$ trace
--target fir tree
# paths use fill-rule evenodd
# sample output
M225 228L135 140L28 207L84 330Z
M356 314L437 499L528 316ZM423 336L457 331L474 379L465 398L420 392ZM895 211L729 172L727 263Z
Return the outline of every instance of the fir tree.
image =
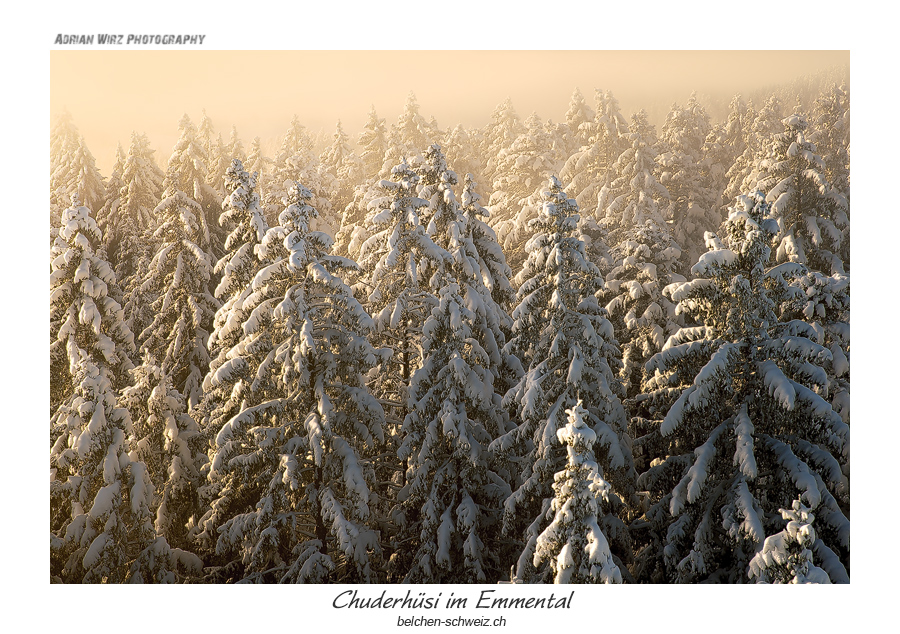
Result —
M217 254L220 248L222 237L212 230L216 219L221 212L219 205L221 198L208 181L209 170L209 150L188 116L184 115L179 122L179 138L168 161L167 176L171 181L170 185L195 202L200 208L200 213L194 213L194 220L197 224L198 235L194 239L203 250L212 254Z
M531 566L538 538L550 517L551 475L561 470L566 460L554 436L563 423L564 411L582 400L587 411L586 421L599 438L598 462L615 487L610 506L612 511L603 518L603 530L621 545L628 541L625 526L614 514L622 510L620 495L631 501L634 475L624 410L620 401L622 389L616 377L618 351L611 326L595 295L604 283L597 268L585 258L584 245L574 234L577 226L577 204L567 196L555 176L549 181L540 215L530 222L535 234L527 246L529 257L517 279L519 304L513 312L513 337L506 346L529 368L517 385L504 396L504 405L516 409L519 426L493 442L490 449L502 460L515 459L522 476L505 504L504 531L511 535L524 535L526 543L513 576L516 580L531 580L537 572ZM523 520L528 529L520 533Z
M674 282L684 282L685 278L676 272L681 250L671 237L665 225L649 219L633 226L626 232L624 239L613 250L613 257L619 263L608 274L603 297L616 338L622 348L623 360L621 379L628 398L635 397L640 391L643 366L650 357L661 350L668 338L678 330L680 320L675 313L675 304L661 293L663 288Z
M73 194L78 194L80 200L92 209L100 209L104 204L107 192L104 180L96 166L95 160L78 130L72 121L71 115L66 111L59 118L51 131L50 144L50 204L51 226L56 226L59 220L60 214L68 205Z
M222 205L223 211L219 219L219 224L231 230L224 244L225 254L215 265L214 272L222 277L214 293L215 297L224 303L215 317L215 328L209 340L209 350L213 357L226 352L237 342L235 338L238 334L233 327L229 328L227 322L230 317L234 303L245 296L249 284L259 268L258 248L268 230L260 205L259 196L256 192L256 175L247 174L239 160L234 159L224 178L227 194Z
M642 226L646 221L651 221L661 228L667 226L662 212L669 199L669 192L657 180L658 166L656 162L655 135L643 110L632 117L631 131L626 135L630 144L619 156L613 165L614 173L610 184L601 191L597 211L611 235L607 238L616 243L624 239L633 228Z
M399 492L404 527L397 538L412 541L402 548L412 552L411 567L404 580L413 582L446 583L483 582L498 575L498 553L495 541L499 533L499 511L509 486L490 468L487 446L504 428L499 396L495 396L494 377L490 370L491 331L483 327L487 316L482 298L469 286L463 299L459 285L451 282L441 288L439 302L423 325L423 364L413 373L409 394L410 413L406 416L401 432L403 439L398 456L408 463L405 486Z
M379 182L383 197L375 202L366 223L370 237L360 247L359 262L365 274L357 288L367 296L367 308L373 316L376 328L373 340L393 351L392 358L378 373L372 387L377 396L402 404L405 400L404 394L412 373L420 362L417 344L421 335L417 331L435 302L430 279L450 257L448 253L433 243L420 222L419 211L429 203L415 195L419 178L404 161L391 170L395 180Z
M125 159L116 220L109 228L113 234L110 238L109 256L119 279L127 282L125 290L130 293L133 289L137 271L144 270L153 254L152 232L157 228L157 219L153 213L163 191L164 174L156 164L146 135L133 132L128 152ZM133 323L134 313L126 307L126 316L134 327L141 325Z
M125 167L126 157L121 143L117 143L115 158L111 174L106 183L106 192L103 205L97 213L97 223L104 237L104 251L108 250L108 240L112 227L118 219L118 208L121 201L121 195L120 191L124 185L123 175ZM112 226L109 224L112 219Z
M781 532L766 538L762 548L751 561L748 577L757 579L757 583L790 583L794 584L815 583L832 583L827 573L813 564L813 553L808 548L816 543L816 533L811 525L815 517L811 510L799 500L795 500L791 509L781 509L782 518L788 523Z
M490 200L491 222L513 265L517 266L525 259L524 244L528 237L527 222L537 216L540 205L540 191L547 178L558 172L560 166L553 154L550 140L537 116L533 115L526 120L526 132L522 134L508 147L502 150L497 158L497 176L493 183L493 193Z
M365 338L374 324L340 276L357 268L352 261L327 254L332 240L326 234L308 230L316 211L310 204L312 193L298 183L291 190L278 227L269 230L261 247L263 260L271 263L259 271L251 283L252 291L237 309L247 316L243 324L243 337L226 362L207 378L207 386L230 384L241 390L246 405L219 429L213 444L209 474L211 505L201 522L201 542L214 549L218 560L231 563L218 574L247 581L317 582L329 579L360 582L375 581L373 561L380 551L371 516L373 474L371 461L364 459L383 438L383 410L366 389L362 379L375 360L374 350Z
M241 161L242 163L247 162L247 155L244 149L243 143L238 135L236 125L232 125L232 127L227 148L226 156L229 158L229 166L231 160L237 159Z
M484 171L485 183L492 183L494 179L500 175L498 161L501 151L509 147L523 133L525 129L512 104L511 100L508 96L504 101L495 108L491 115L491 121L484 129L481 155L487 157Z
M838 461L849 454L849 429L819 393L828 380L821 366L832 354L814 341L816 331L802 321L778 322L774 311L776 298L791 292L784 277L801 266L792 262L767 269L770 253L767 243L777 227L761 194L742 199L725 224L725 244L712 233L707 236L711 248L691 270L697 279L668 287L666 292L699 326L682 329L645 365L649 376L639 403L647 412L665 416L638 443L656 457L637 482L649 495L650 506L640 527L648 529L636 568L638 578L675 581L745 581L748 564L766 535L771 533L778 512L800 496L810 508L817 508L821 535L816 550L828 554L831 579L841 578L849 561L849 523L835 498L844 498L846 483Z
M209 364L207 342L215 313L221 304L207 291L212 271L210 259L198 243L203 234L202 222L203 212L200 205L179 188L177 171L170 167L163 199L153 212L159 219L159 226L153 234L161 245L142 278L139 290L156 298L151 305L153 316L139 336L140 346L149 350L158 360L163 371L171 377L174 386L186 399L189 407L196 405L202 397L201 383Z
M564 122L567 128L567 138L566 148L569 155L578 151L589 143L595 115L594 111L585 103L584 97L577 87L573 93L566 113Z
M598 517L602 503L608 503L609 484L601 476L594 456L593 445L598 437L584 421L588 413L579 400L573 408L566 410L568 421L565 427L557 430L558 441L567 447L568 460L565 468L555 474L553 488L555 494L549 509L554 513L553 520L538 537L532 565L539 567L543 561L549 561L554 577L554 583L622 583L622 575L611 554L608 543L598 523Z
M79 135L77 139L73 140L64 148L65 160L51 177L51 191L57 192L56 203L61 204L73 194L78 194L80 200L93 209L100 209L105 201L106 193L106 185L102 176L97 168L95 159L86 145L83 137Z
M628 124L619 109L618 102L609 91L596 90L597 111L594 121L584 126L589 133L587 143L578 151L569 156L560 173L566 184L566 189L571 193L581 209L593 209L597 204L602 187L608 186L612 178L612 166L627 145Z
M669 197L667 216L671 218L673 238L684 248L685 263L693 263L703 251L703 232L716 230L721 221L718 205L719 196L703 173L704 147L705 141L711 129L708 115L693 94L684 108L674 104L661 131L662 150L657 158L661 168L659 182L668 189Z
M366 180L372 180L381 172L387 147L387 133L384 119L379 118L373 104L368 114L368 118L362 132L359 134L357 142L361 149L360 156L364 166Z
M259 136L254 138L249 150L246 161L241 161L246 164L246 167L249 174L258 173L257 181L260 188L266 180L272 162L271 158L264 156L261 143ZM261 201L265 197L260 194Z
M156 493L154 529L158 535L163 536L170 545L187 548L191 545L189 541L189 526L194 525L199 517L198 493L199 477L199 465L206 459L199 447L199 430L195 421L187 414L185 399L173 386L171 379L154 360L152 355L146 354L143 363L133 370L134 384L123 389L120 403L128 409L133 425L133 449L130 455L146 464L150 480L155 484Z
M51 277L51 328L57 330L55 340L63 345L70 377L64 400L51 419L50 481L50 575L55 581L92 583L137 581L172 582L180 562L182 572L198 572L201 565L197 557L169 548L164 538L156 538L152 525L153 487L144 464L128 455L132 426L128 411L118 405L114 386L122 370L131 367L127 354L133 339L124 323L121 309L107 294L107 287L115 281L109 265L94 255L94 248L101 240L100 232L87 207L78 205L77 193L63 215ZM51 374L51 395L63 380L61 374Z
M438 139L429 124L419 112L419 105L414 93L410 91L403 110L398 119L397 123L392 126L398 142L394 144L404 157L414 157L424 151L427 146Z
M772 94L758 113L754 111L752 103L748 104L746 122L742 124L745 132L745 149L728 171L729 182L724 197L727 206L733 205L736 198L747 191L754 191L758 177L757 171L758 163L766 157L774 135L780 133L783 129L781 122L784 117L780 100Z
M759 162L757 187L766 193L766 200L772 204L772 212L779 222L780 229L776 257L779 262L790 261L799 262L824 273L844 273L844 265L840 256L844 231L849 225L846 200L823 175L824 161L815 152L815 145L806 140L807 121L803 116L793 115L783 120L784 132L774 136L767 158Z
M476 142L471 131L466 130L462 125L458 125L448 131L440 145L443 150L449 165L453 166L455 172L460 175L470 173L477 182L483 182L482 171L483 167L481 158L476 151Z
M295 182L302 182L314 196L312 202L318 213L313 222L313 229L321 229L334 236L339 226L339 218L333 217L331 204L327 197L319 172L319 162L313 150L315 144L295 114L282 140L280 148L273 162L270 178L264 187L264 211L267 222L271 225L277 224L277 216L284 207L284 201Z
M337 211L342 212L351 200L354 185L360 178L363 167L361 161L352 150L348 142L348 137L344 132L340 122L338 121L331 145L319 156L320 172L324 185L325 190L329 192L329 199Z
M77 365L83 357L92 361L101 373L100 379L116 390L126 384L129 370L133 367L130 356L134 351L134 336L124 321L123 309L109 294L116 286L116 278L109 264L95 253L102 241L102 235L88 208L79 204L77 193L73 195L70 206L62 213L60 228L51 252L50 299L50 403L52 415L60 404L70 399L77 386L76 375Z

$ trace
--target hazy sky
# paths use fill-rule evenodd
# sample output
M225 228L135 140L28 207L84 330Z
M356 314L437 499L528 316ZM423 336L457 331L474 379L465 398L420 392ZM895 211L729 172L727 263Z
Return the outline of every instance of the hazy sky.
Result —
M388 124L397 120L410 90L415 93L424 117L434 116L444 130L460 122L468 127L486 125L495 106L508 96L522 119L534 111L544 120L562 121L574 88L578 87L592 107L594 88L611 89L626 115L655 103L685 102L692 92L726 98L831 67L849 65L849 51L211 51L139 51L59 50L50 52L50 112L52 120L67 108L105 175L109 174L117 141L127 148L132 130L147 133L158 159L165 162L177 138L177 122L186 112L197 125L203 108L226 140L234 123L246 148L256 135L271 147L286 130L294 113L311 131L324 130L330 135L338 118L353 142L364 124L371 104Z

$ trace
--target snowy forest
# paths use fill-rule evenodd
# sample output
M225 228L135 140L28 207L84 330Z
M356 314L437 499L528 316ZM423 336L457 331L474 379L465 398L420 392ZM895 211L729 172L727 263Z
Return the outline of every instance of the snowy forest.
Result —
M325 142L294 116L274 152L230 129L216 130L206 112L177 121L179 140L164 156L141 131L120 142L110 174L102 175L71 115L53 121L50 141L50 580L60 583L850 583L850 110L846 68L774 87L763 98L735 95L721 120L715 120L697 95L672 107L657 126L645 111L623 112L611 90L573 91L566 112L521 118L510 99L498 104L483 127L439 126L409 93L399 119L388 123L371 107L355 143L339 122Z

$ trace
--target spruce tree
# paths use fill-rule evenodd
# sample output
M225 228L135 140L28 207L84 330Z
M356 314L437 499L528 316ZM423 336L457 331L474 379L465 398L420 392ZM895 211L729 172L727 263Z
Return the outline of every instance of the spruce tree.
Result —
M569 156L559 174L566 184L566 190L571 192L581 209L593 209L597 204L602 187L608 186L612 178L613 164L627 146L628 123L620 111L618 103L610 91L596 90L597 111L594 120L584 125L589 134L586 144L578 151Z
M208 181L209 171L209 149L186 113L179 122L179 136L167 165L167 176L170 180L170 187L174 187L199 205L201 212L195 214L194 220L197 224L198 234L194 239L203 250L213 255L218 255L223 237L214 231L215 220L221 212L219 205L221 198Z
M367 298L366 307L374 318L376 331L372 336L375 344L392 352L390 360L386 360L371 385L376 395L398 404L402 412L406 389L413 371L420 365L418 345L421 335L420 327L435 301L430 278L450 259L446 251L434 244L420 221L419 211L429 203L416 195L416 188L420 177L404 161L392 169L393 181L382 180L379 184L383 196L373 205L366 223L369 237L359 248L359 261L364 273L357 287Z
M758 583L790 583L794 584L817 583L831 584L831 580L826 572L813 564L813 552L808 548L816 543L816 533L811 525L815 518L814 513L799 500L795 500L791 509L781 509L782 518L787 522L785 527L781 532L766 538L762 548L751 561L748 576L756 579Z
M571 97L564 121L567 129L566 149L569 156L588 144L592 129L592 124L595 118L595 113L585 102L584 96L577 87Z
M109 264L95 253L102 243L102 235L88 208L80 204L77 194L73 194L70 205L62 214L59 231L51 251L50 300L50 411L52 416L59 405L70 399L77 386L75 377L76 365L82 357L92 359L102 373L101 378L115 390L125 385L129 379L128 372L133 367L131 356L134 352L134 336L124 321L122 308L109 293L116 288L116 278Z
M68 378L51 368L51 395L62 392L64 398L51 420L50 481L50 574L53 581L73 583L167 582L176 581L176 568L183 574L199 572L200 560L186 552L170 549L165 539L154 534L152 523L153 486L144 463L129 456L132 426L128 411L119 405L115 393L123 371L132 367L128 356L133 337L124 322L121 307L107 295L108 286L116 281L109 264L94 255L94 249L101 241L101 234L87 207L80 205L76 194L63 214L51 269L51 329L56 331L50 355L59 348L68 364Z
M357 141L361 149L359 157L363 162L366 180L370 180L374 178L381 172L387 147L387 132L384 119L378 117L373 104L369 112L367 120Z
M118 219L118 208L121 201L121 195L120 191L124 185L123 176L126 158L125 153L120 143L117 143L115 158L111 174L106 183L106 192L102 206L97 213L97 223L104 237L104 251L108 251L109 237L112 227ZM109 225L111 220L113 224Z
M339 217L333 217L331 204L326 195L319 172L319 162L313 150L315 144L302 123L295 114L283 138L278 152L273 161L269 177L264 184L264 211L267 222L273 226L277 224L278 215L284 207L284 202L295 182L302 182L314 196L312 202L318 213L313 223L313 229L321 228L333 236L339 227Z
M617 340L622 350L623 367L620 375L628 399L640 393L643 367L650 357L661 350L667 340L679 330L681 320L675 313L675 304L662 293L663 288L674 282L684 282L685 278L677 272L681 250L671 237L665 224L648 219L642 224L630 227L621 242L612 250L614 259L619 263L607 274L606 287L602 295Z
M675 104L667 116L660 135L661 151L657 158L661 167L659 181L667 190L669 194L667 217L671 219L673 237L683 249L683 261L686 265L694 262L704 250L704 232L716 230L721 222L718 201L720 197L703 171L704 145L711 128L708 115L693 94L684 108Z
M352 198L355 183L361 181L362 163L348 143L349 138L343 130L340 120L338 120L332 143L319 157L319 172L323 182L323 187L329 194L329 199L336 211L342 215L345 208ZM334 226L333 229L336 233L339 227Z
M202 397L201 381L209 366L208 339L215 313L221 305L208 291L212 268L210 258L199 243L203 235L203 211L200 205L179 188L178 173L171 167L167 177L167 186L162 200L153 212L160 220L154 236L161 245L143 276L138 290L155 298L151 304L152 316L138 338L141 348L149 350L159 361L160 368L172 378L175 389L184 396L189 407L196 405Z
M411 551L412 555L405 581L437 583L483 582L497 577L500 569L496 541L499 536L499 514L508 486L491 468L487 445L504 430L499 396L495 396L494 376L490 370L491 331L485 327L485 303L473 288L466 288L464 299L458 284L451 282L441 287L439 302L423 325L423 363L412 376L409 397L410 412L404 420L399 457L407 463L406 484L399 492L403 524L398 538L405 542L401 552Z
M538 537L552 516L550 509L552 476L566 464L564 454L555 439L556 431L564 425L564 413L581 399L587 412L586 421L599 438L597 456L604 475L614 486L609 512L602 520L603 532L627 550L627 530L615 513L623 511L621 495L630 503L633 493L633 467L624 411L619 397L624 394L616 376L619 354L611 325L595 295L604 283L597 268L585 257L584 244L574 235L578 221L576 201L568 198L555 176L549 181L540 215L530 223L535 235L527 244L528 259L517 277L519 304L512 314L514 323L507 351L516 355L528 369L519 383L503 397L505 406L515 409L519 426L492 442L491 449L500 460L514 460L522 473L504 507L504 533L517 537L524 536L524 545L513 578L523 582L544 576L531 565Z
M662 417L638 443L654 458L637 483L649 496L650 507L635 528L643 544L635 570L640 580L744 582L749 563L767 534L772 534L779 512L799 496L819 517L816 551L827 554L832 581L845 577L849 558L849 522L838 504L848 493L839 462L849 456L849 428L819 394L828 381L821 364L832 358L829 350L815 342L815 330L803 321L778 322L775 311L776 302L791 291L784 277L802 266L792 262L769 268L770 249L767 245L777 226L761 193L742 199L726 222L724 239L708 233L709 250L692 269L695 280L667 287L665 291L698 326L681 329L647 364L646 393L638 398L647 415Z
M764 192L780 227L776 257L779 262L792 261L807 264L810 268L827 274L844 272L844 264L841 257L845 229L849 227L846 199L824 176L825 162L816 152L815 145L806 139L807 120L799 115L793 115L783 120L784 131L774 136L767 158L759 162L757 187Z
M555 495L550 506L554 519L538 537L532 564L537 568L544 561L549 561L555 583L622 583L622 575L611 554L608 543L598 523L601 505L608 502L609 484L600 475L592 447L598 437L584 420L588 413L579 400L574 407L565 411L569 422L557 431L558 441L567 447L567 463L565 468L555 474L553 488Z
M330 579L347 582L374 582L374 560L380 552L370 507L376 504L370 456L377 444L384 443L382 409L365 388L364 375L375 362L375 353L365 336L375 325L340 276L357 268L352 261L328 254L332 242L326 234L309 230L316 211L310 204L312 193L297 183L289 192L287 208L279 215L280 225L269 230L260 248L263 260L270 263L257 273L250 285L252 291L235 309L243 313L242 338L229 354L229 360L207 378L207 386L232 385L236 395L239 383L244 406L217 430L212 444L208 491L210 510L202 517L200 539L225 566L216 571L215 580L319 582Z
M397 143L394 144L404 157L412 158L423 152L427 146L436 141L437 137L429 124L420 113L418 103L414 92L409 92L404 108L399 117L397 123L391 127L396 136Z
M138 271L145 270L153 253L152 232L158 227L154 212L163 191L164 173L156 164L146 135L132 132L131 142L125 159L116 220L109 228L111 234L109 252L111 262L116 269L117 277L125 282L125 290L128 294L133 290L134 282L139 275ZM136 329L140 324L133 324L134 314L126 307L126 315Z
M199 467L205 460L201 445L197 423L188 415L185 399L173 386L171 379L148 352L143 361L133 372L134 383L122 390L120 403L128 409L133 425L132 457L140 460L146 465L149 477L155 486L155 503L151 508L155 513L154 529L158 535L163 536L170 545L187 549L193 546L190 542L190 532L199 518Z

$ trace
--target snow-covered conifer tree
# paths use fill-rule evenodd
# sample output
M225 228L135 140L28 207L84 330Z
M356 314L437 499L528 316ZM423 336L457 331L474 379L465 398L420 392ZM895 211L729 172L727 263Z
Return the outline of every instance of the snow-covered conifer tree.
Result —
M264 213L270 226L276 225L278 216L283 207L283 202L295 182L302 182L313 195L312 205L319 211L313 223L314 230L320 228L333 236L339 227L340 217L333 217L331 204L327 197L319 172L319 161L313 150L315 144L295 114L289 128L282 139L281 146L273 162L269 178L264 186Z
M657 158L661 167L659 181L667 189L669 196L667 215L671 219L673 237L683 249L685 265L694 262L704 250L704 232L717 230L721 220L718 204L719 196L702 170L704 145L711 128L708 115L693 94L684 108L675 104L667 116L660 135L661 151Z
M221 134L218 134L216 139L211 147L211 156L209 166L208 180L211 186L219 195L220 201L226 194L224 188L225 173L230 166L232 159L229 155L229 146L225 144Z
M232 125L232 127L227 148L226 156L229 157L229 165L231 160L236 159L240 160L243 163L247 161L247 155L244 149L242 140L239 138L236 125Z
M792 261L806 264L811 268L828 274L844 272L844 264L840 256L844 231L849 225L846 199L824 176L825 163L816 152L816 146L806 139L807 120L799 115L791 115L783 120L784 131L774 136L767 158L759 162L757 187L767 193L766 200L772 204L772 213L778 219L780 228L776 257L779 262Z
M624 136L629 143L613 164L613 172L609 185L602 189L598 203L597 215L602 218L610 234L608 238L614 245L625 238L631 230L651 220L660 228L666 227L662 206L668 202L668 190L658 182L654 131L647 120L645 111L641 111L632 117L631 131Z
M507 147L501 150L496 160L496 173L489 207L491 211L490 221L506 251L509 260L515 266L525 260L524 243L530 235L527 228L528 221L537 216L541 204L540 191L548 178L559 171L560 164L552 149L550 139L537 116L533 113L526 121L526 131Z
M115 393L123 371L132 368L128 355L134 344L118 304L107 295L108 286L116 281L109 265L94 255L94 248L101 242L101 234L87 207L81 206L75 193L70 207L64 211L51 265L51 331L56 330L51 350L51 394L64 397L51 420L50 478L50 575L56 581L79 583L140 581L151 582L175 581L175 568L182 564L181 572L198 572L201 565L197 557L170 548L164 538L157 538L153 530L151 512L154 492L145 465L128 454L132 426L128 411L118 405ZM54 351L60 352L68 364L68 379L54 369Z
M435 301L430 280L450 257L446 251L434 244L419 219L419 210L429 203L415 195L419 177L403 162L392 169L393 181L382 180L379 185L384 196L373 203L366 225L370 237L359 248L359 262L365 274L357 288L367 296L367 308L373 316L376 328L373 338L377 345L393 350L393 356L377 374L372 387L377 396L402 404L406 400L403 394L414 369L419 365L418 344L421 326Z
M484 128L483 143L481 154L486 160L483 173L487 183L491 183L499 175L497 162L501 151L509 147L520 135L524 133L525 129L514 108L511 100L508 96L504 101L497 106L492 113L490 123Z
M210 379L223 365L228 363L230 351L243 337L242 325L249 315L243 313L240 307L253 291L250 283L264 263L259 256L262 241L269 229L260 208L259 197L256 192L256 178L245 171L240 161L234 160L226 175L225 184L228 195L224 201L220 223L232 227L225 244L226 253L215 266L214 271L222 276L214 294L222 303L215 316L208 343L210 358L209 372L203 386L203 401L194 412L208 427L211 423L216 430L228 419L238 412L242 402L238 394L231 394L233 385L229 383L210 386Z
M100 209L105 201L106 193L106 187L105 180L97 168L95 159L85 143L84 138L79 135L76 139L64 148L65 156L64 162L51 177L51 191L58 191L57 202L59 203L77 193L82 201L92 209Z
M224 236L218 236L218 232L214 230L216 220L221 212L219 205L221 198L208 181L209 167L209 151L202 141L189 117L185 114L179 122L179 136L167 165L167 176L171 181L170 187L173 186L200 206L201 212L196 214L194 220L197 224L199 234L193 238L202 249L212 254L217 254Z
M437 140L430 125L419 112L419 106L414 92L409 92L404 108L397 121L392 127L396 134L401 154L408 157L413 157L423 152L426 147Z
M365 337L374 324L340 276L357 268L352 261L328 254L332 240L326 234L308 230L316 211L310 204L312 193L297 183L290 192L278 226L269 230L260 249L263 260L271 263L260 270L249 285L252 291L235 309L243 313L242 340L229 352L229 360L208 376L204 386L235 385L231 393L244 400L246 406L219 428L211 449L210 509L201 520L200 540L215 551L217 561L228 564L215 578L251 581L318 582L330 579L351 582L375 581L373 559L380 551L370 509L374 503L372 462L364 457L383 441L383 410L364 386L364 375L375 364L375 352Z
M247 155L246 161L242 161L245 165L246 169L250 174L257 173L258 186L262 187L272 163L272 159L264 155L260 138L258 136L254 138ZM262 193L260 195L261 201L263 198Z
M104 237L104 251L108 245L110 230L109 223L111 217L114 223L118 218L117 210L121 200L121 195L120 191L124 185L123 175L125 167L126 156L121 143L117 143L115 159L110 177L106 180L106 192L103 205L97 213L97 223Z
M149 477L156 489L155 503L150 509L155 512L154 528L157 534L163 536L170 545L186 548L190 546L188 538L188 524L194 525L199 518L198 492L199 478L199 462L206 458L198 444L199 430L196 422L187 414L184 397L173 387L171 379L147 352L143 363L133 370L134 383L122 390L121 404L129 410L133 428L132 459L138 459L146 465Z
M736 198L747 191L754 191L758 175L756 173L759 161L766 157L774 136L783 130L782 104L776 96L771 95L758 113L754 109L752 103L748 103L746 118L741 120L744 133L745 149L728 171L729 182L724 195L724 200L728 207L733 205Z
M830 398L832 405L844 422L849 423L850 419L850 276L835 273L829 277L815 271L801 270L783 277L801 292L794 292L780 304L779 318L783 321L802 320L810 324L816 333L815 341L829 349L832 355L831 361L823 364L828 376L828 383L821 396ZM849 476L849 465L844 465L844 470Z
M841 254L846 270L850 269L850 149L850 116L849 93L846 86L839 87L832 85L831 89L823 94L816 100L813 111L813 120L810 140L816 144L816 150L825 163L823 174L837 192L841 194L846 201L847 224L843 229L844 234L841 243Z
M440 144L446 157L448 164L453 167L454 171L460 175L471 173L477 182L482 182L482 161L476 150L476 144L473 133L460 124L448 131Z
M620 113L618 102L609 91L596 90L597 111L594 120L584 126L589 133L587 143L579 150L569 156L559 174L566 184L566 190L571 193L581 209L595 209L602 187L611 181L613 164L628 145L626 137L628 130L628 124L624 116Z
M622 583L622 575L610 552L609 545L598 523L598 515L601 511L601 504L608 503L609 484L600 475L592 447L597 438L596 433L583 421L587 414L579 399L574 407L565 411L569 422L556 433L559 442L567 447L567 463L565 468L555 474L553 488L555 495L550 506L554 519L538 537L532 563L536 567L549 560L555 583Z
M513 578L528 581L535 575L532 563L538 536L551 518L550 508L552 475L564 468L565 455L556 439L556 431L563 426L564 413L581 399L587 411L585 420L598 436L598 462L604 470L603 476L614 484L610 512L602 520L603 532L623 545L627 538L624 524L611 513L622 511L620 495L632 502L634 472L624 410L619 399L623 391L616 377L619 355L611 326L595 295L604 283L598 270L585 256L583 242L574 235L578 224L577 204L566 196L558 179L550 178L539 217L530 222L535 235L527 244L528 258L517 278L519 303L512 315L514 323L508 348L529 368L519 382L504 398L504 405L516 409L519 426L493 442L490 449L502 460L514 457L521 474L514 492L505 503L504 531L526 542Z
M672 282L684 282L685 278L677 272L681 250L671 237L665 224L649 218L642 224L637 224L628 229L623 240L613 250L613 258L618 264L608 273L603 298L618 342L622 350L624 367L621 372L622 382L629 399L640 392L643 366L652 355L660 351L669 337L679 330L680 319L675 315L675 304L662 294L662 289Z
M429 217L427 232L434 242L450 255L443 280L431 281L433 291L452 282L458 285L460 294L467 298L471 292L480 296L476 327L486 338L481 344L491 360L489 368L498 380L498 384L507 387L506 381L516 382L521 374L520 363L501 350L513 321L505 311L514 294L509 280L511 273L493 231L477 217L487 212L478 203L471 175L467 175L463 206L459 205L452 187L457 184L456 174L448 168L439 146L434 144L426 150L418 191L419 195L429 202L428 213L421 214L423 219Z
M833 84L830 89L819 96L813 108L810 141L816 144L816 151L822 158L825 164L823 173L830 183L849 200L850 188L849 125L849 93L843 88Z
M585 102L584 96L577 87L573 93L566 113L564 122L567 128L566 151L570 155L578 151L584 146L588 145L591 136L595 113Z
M480 204L481 197L476 190L477 184L471 174L466 174L460 208L466 219L467 236L472 242L480 267L481 279L495 302L505 311L510 311L516 294L511 283L512 273L494 230L483 219L489 218L489 211Z
M80 136L77 128L74 124L71 114L66 110L58 116L50 132L50 162L51 192L54 190L52 176L57 170L64 165L67 159L67 154L70 148L76 144ZM65 202L66 206L70 201L70 196Z
M161 245L142 278L138 291L156 298L150 306L152 313L138 339L142 349L146 348L157 358L163 371L171 377L174 386L186 399L189 407L196 405L202 397L201 383L209 365L208 338L219 303L208 291L212 267L210 258L198 244L203 234L202 220L203 212L199 204L182 191L178 184L178 173L171 166L167 178L167 186L162 200L154 211L160 223L153 235Z
M788 523L781 532L766 538L762 548L751 561L748 575L759 583L788 583L795 584L818 583L830 584L831 580L826 572L813 564L813 554L810 548L816 541L816 533L811 524L816 519L810 509L799 500L794 501L791 509L781 509L782 518Z
M76 371L81 358L93 359L101 374L101 378L115 390L125 385L128 380L127 372L133 367L130 357L134 351L134 336L124 321L123 309L109 294L116 284L116 278L109 264L95 253L102 241L102 235L88 208L79 203L77 194L73 194L70 206L62 213L60 228L51 252L50 301L50 403L52 415L60 404L69 399L77 386Z
M238 331L228 325L234 303L245 296L250 282L259 268L258 247L269 228L261 210L259 196L256 192L256 176L247 173L238 159L234 159L226 172L224 183L227 194L222 205L223 210L218 223L231 230L224 244L225 254L215 265L214 272L222 277L213 295L223 303L216 315L215 328L210 337L209 350L213 358L228 351L237 341Z
M366 180L374 179L381 171L384 163L385 153L387 149L387 132L384 119L378 117L373 104L368 114L368 118L357 141L361 149L359 154L364 166Z
M406 416L401 432L403 439L398 456L407 463L406 484L399 492L404 527L398 537L406 543L402 551L411 553L410 569L404 580L416 582L445 583L483 582L497 577L500 567L498 559L499 513L509 486L491 469L487 447L493 438L506 430L499 396L495 395L494 376L490 368L500 360L490 358L491 344L496 358L498 352L490 329L486 327L485 305L482 297L469 286L463 293L456 283L450 282L441 288L439 302L423 325L423 364L413 373L409 394L410 413ZM395 559L404 559L399 552Z
M319 170L325 190L329 192L329 199L336 210L342 212L351 199L355 184L360 181L363 169L361 160L353 151L348 142L349 138L343 130L340 120L338 120L331 145L323 151L319 158Z
M725 245L714 233L707 236L710 249L692 269L695 279L664 290L698 326L681 329L647 364L646 393L636 399L648 416L663 417L657 422L643 421L652 430L635 442L655 457L638 481L638 487L648 492L650 505L638 527L644 546L637 558L637 578L676 581L746 581L749 562L767 534L772 534L774 518L799 495L818 517L815 550L832 580L845 579L849 556L849 522L839 504L849 490L839 462L849 457L849 428L819 394L828 382L822 363L832 358L829 350L815 342L815 330L803 321L777 322L774 303L790 290L784 278L802 266L791 262L767 269L771 250L766 246L777 228L761 193L741 199L725 225Z
M118 279L122 280L127 292L131 292L136 280L135 272L142 270L141 262L145 260L144 270L155 249L150 236L157 226L157 220L153 213L163 191L164 173L156 164L146 135L132 132L131 140L125 160L116 218L107 229L111 233L108 250L111 264L115 267ZM126 310L126 317L130 320L134 317Z

